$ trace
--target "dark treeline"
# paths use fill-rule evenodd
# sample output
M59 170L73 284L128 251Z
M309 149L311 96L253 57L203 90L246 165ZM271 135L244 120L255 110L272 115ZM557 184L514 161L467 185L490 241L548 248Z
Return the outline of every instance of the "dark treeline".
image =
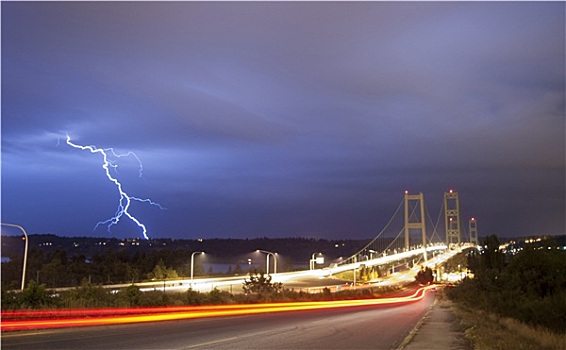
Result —
M183 249L189 251L204 251L220 260L230 261L232 257L249 253L259 249L276 252L286 256L293 261L301 261L307 259L314 252L338 256L351 254L366 244L369 240L333 240L306 238L281 238L225 239L155 239L145 240L137 238L122 239L116 238L76 237L62 237L50 234L29 235L29 247L36 247L45 252L51 252L58 249L64 249L70 256L82 254L88 257L107 250L111 248L132 253L140 250L147 251L162 249ZM23 245L20 236L2 236L2 257L10 257L23 254Z
M231 264L229 274L244 274L248 272L247 257L253 257L255 262L265 264L265 256L254 251L260 249L278 253L278 272L290 271L298 262L307 268L313 253L323 252L328 262L341 256L348 257L356 253L367 241L345 240L336 241L300 238L274 239L265 238L245 239L176 240L170 239L147 240L81 237L60 237L52 235L30 235L26 274L26 281L32 280L49 288L77 286L86 281L95 285L115 283L131 283L154 279L163 279L190 276L190 254L197 251L206 251L206 257L195 258L194 276L213 274L215 271L205 271L202 262ZM20 287L22 272L23 246L21 237L2 236L2 256L10 258L8 262L2 262L1 289L16 289Z
M510 317L531 325L544 327L559 333L564 332L566 325L566 252L564 248L564 236L559 237L560 243L552 238L531 244L525 244L523 249L515 255L505 255L499 249L500 242L496 236L489 236L483 243L484 249L482 253L473 252L468 257L468 267L474 274L474 278L465 279L462 283L449 291L448 295L453 299L473 309L479 308L489 312L494 312L502 316Z

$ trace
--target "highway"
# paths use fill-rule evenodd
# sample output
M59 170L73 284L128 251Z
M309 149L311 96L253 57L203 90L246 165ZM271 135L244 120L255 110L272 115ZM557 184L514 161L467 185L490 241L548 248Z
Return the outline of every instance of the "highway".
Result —
M433 303L435 293L427 293L423 299L418 301L393 305L380 305L304 311L292 311L262 314L209 318L91 327L12 332L2 334L2 349L190 349L194 348L207 349L360 349L392 349L396 348Z
M424 249L419 248L386 256L382 256L361 262L346 264L320 269L271 274L273 282L282 282L286 288L300 290L319 292L322 288L327 287L334 291L343 286L345 282L332 277L341 272L359 269L361 265L370 266L375 266L389 263L415 256L422 256ZM202 292L209 292L214 289L235 293L242 293L242 283L248 278L247 274L242 276L220 277L206 278L182 279L162 281L142 282L135 284L143 291L161 290L171 292L183 292L189 288ZM425 248L429 255L439 251L444 252L428 259L430 264L439 263L448 259L462 249L444 251L448 248L444 245L436 245ZM104 285L103 288L115 289L126 288L131 284L118 284L114 285ZM53 291L68 290L73 288L58 288ZM392 281L382 281L386 284L392 284ZM419 267L415 267L414 272L418 272ZM408 280L414 280L414 274Z

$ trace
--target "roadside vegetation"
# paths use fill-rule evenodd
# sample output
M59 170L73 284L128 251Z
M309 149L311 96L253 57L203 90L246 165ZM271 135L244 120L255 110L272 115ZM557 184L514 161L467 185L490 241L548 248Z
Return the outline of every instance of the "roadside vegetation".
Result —
M184 292L164 292L159 290L143 292L135 285L115 291L96 285L84 280L81 286L64 292L53 292L45 288L45 285L39 285L34 281L30 281L22 292L2 290L1 307L3 311L23 309L50 309L71 308L75 309L88 308L123 307L141 307L236 304L269 302L337 300L370 298L398 291L402 287L377 287L363 288L333 292L326 288L320 293L313 294L284 288L281 283L273 283L270 276L265 274L261 271L253 270L242 286L243 293L231 293L214 289L209 292L201 292L189 289Z
M455 312L460 318L467 336L474 344L476 349L508 349L512 348L535 349L566 349L566 253L550 241L543 242L537 245L526 245L524 249L514 256L505 256L499 249L499 239L495 236L490 236L483 242L484 250L480 253L475 251L468 255L468 266L475 278L467 278L453 288L447 288L446 295L455 303Z
M186 239L128 239L85 237L60 237L53 235L30 234L25 281L35 280L37 284L44 284L47 288L78 287L85 278L94 285L105 284L125 284L179 277L187 277L194 273L194 277L213 276L245 276L250 272L250 268L265 266L265 255L255 252L259 247L267 251L277 252L278 272L287 272L308 268L312 251L322 252L329 263L341 256L350 256L366 244L364 240L327 240L304 238L207 239L190 240ZM24 245L21 236L0 236L2 243L1 284L4 289L19 289L21 285ZM195 266L191 267L191 254L199 251L207 252L193 260ZM250 265L250 257L254 263Z

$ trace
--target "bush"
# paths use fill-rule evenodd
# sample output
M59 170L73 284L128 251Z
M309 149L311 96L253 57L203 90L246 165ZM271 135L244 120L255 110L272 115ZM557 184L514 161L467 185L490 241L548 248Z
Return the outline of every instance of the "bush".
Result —
M122 291L119 292L124 295L125 295L129 306L130 307L140 306L143 293L143 292L140 291L140 288L134 285L129 286L129 287Z
M22 292L22 303L26 308L26 306L34 309L46 306L49 302L49 297L45 289L45 285L38 285L35 281L31 280L28 284L26 288Z
M219 290L215 288L210 292L208 293L207 304L217 305L222 304L231 304L233 303L233 299L231 294L227 292L223 291L219 291Z
M63 298L67 308L95 308L111 306L116 306L114 302L117 299L111 296L111 291L100 286L94 285L89 282L84 282L81 286L74 289L65 294Z
M561 334L566 328L566 263L566 253L556 250L540 249L538 250L525 250L513 257L507 266L502 267L491 263L499 259L496 252L490 256L485 257L490 263L480 261L476 270L474 279L464 279L460 285L448 290L447 295L452 299L473 308L480 308L484 310L494 312L502 316L511 317L522 322L535 326L541 326Z
M249 274L249 280L245 280L243 284L243 289L245 294L254 294L262 296L279 293L283 289L281 283L272 283L272 277L269 275L266 276L262 271L255 270Z
M415 277L416 281L420 284L425 285L433 283L434 280L433 273L432 269L430 267L426 266L427 267L421 267L421 270L419 271Z
M206 302L206 297L204 294L194 290L190 289L185 293L184 297L187 305L204 305Z
M2 290L2 310L17 309L30 309L51 308L59 306L58 299L50 292L46 290L45 285L39 285L34 281L32 280L28 282L26 288L21 293L10 291L10 292Z

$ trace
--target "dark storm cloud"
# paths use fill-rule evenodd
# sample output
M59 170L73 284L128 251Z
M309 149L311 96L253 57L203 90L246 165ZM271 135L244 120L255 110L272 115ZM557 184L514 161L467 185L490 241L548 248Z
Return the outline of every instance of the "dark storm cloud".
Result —
M317 235L322 237L369 236L381 229L398 204L404 189L425 193L432 213L439 210L443 192L452 186L461 192L463 215L478 217L486 234L564 233L564 94L564 3L479 3L299 2L278 3L258 2L76 2L24 3L2 2L2 220L24 223L31 231L86 235L95 222L113 215L115 192L104 178L98 157L65 146L65 132L78 143L135 151L145 164L142 180L126 171L120 174L133 194L155 198L169 209L164 212L136 206L155 236ZM135 229L123 228L127 235L136 235Z

